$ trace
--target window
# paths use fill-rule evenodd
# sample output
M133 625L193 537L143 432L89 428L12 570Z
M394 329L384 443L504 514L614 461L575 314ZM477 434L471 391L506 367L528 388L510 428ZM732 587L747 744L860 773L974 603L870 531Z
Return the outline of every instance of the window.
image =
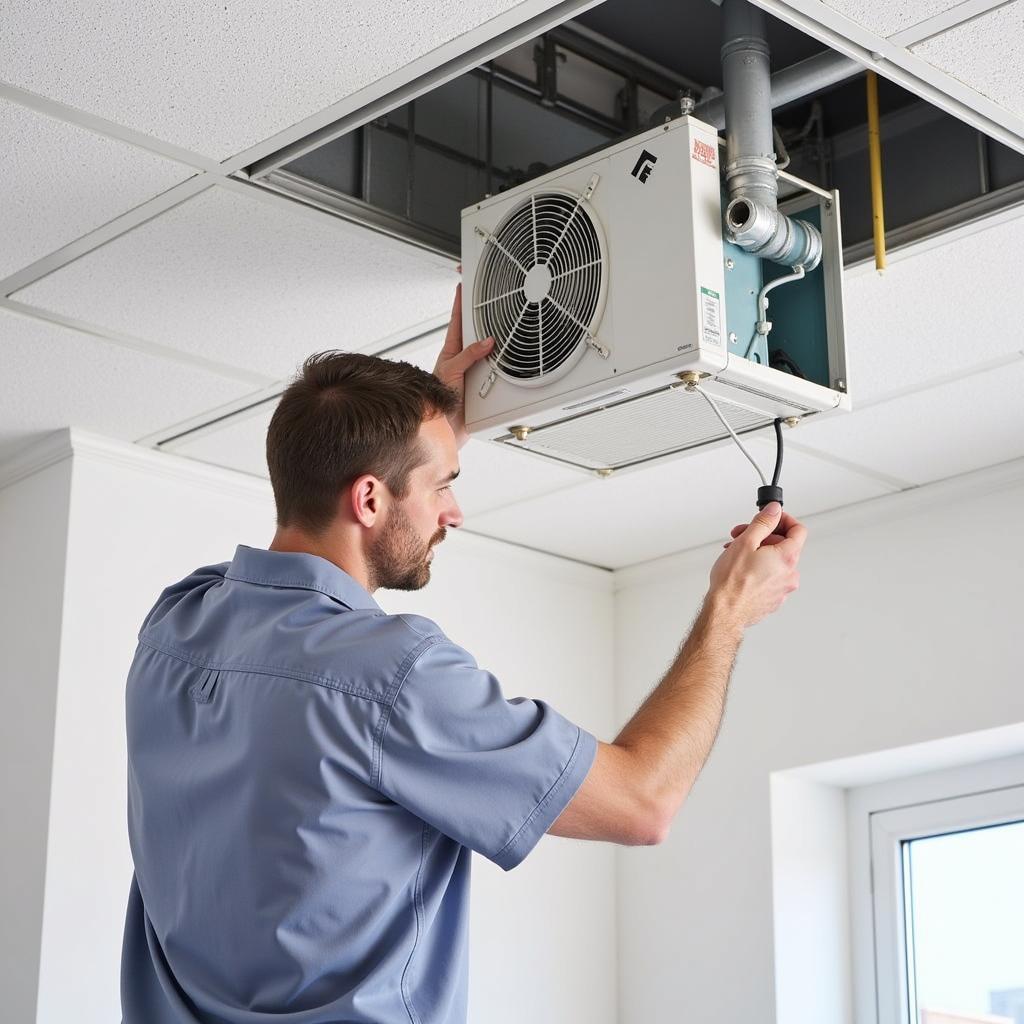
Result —
M1024 1024L1024 785L1008 785L964 795L941 797L870 813L871 866L876 994L879 1024Z

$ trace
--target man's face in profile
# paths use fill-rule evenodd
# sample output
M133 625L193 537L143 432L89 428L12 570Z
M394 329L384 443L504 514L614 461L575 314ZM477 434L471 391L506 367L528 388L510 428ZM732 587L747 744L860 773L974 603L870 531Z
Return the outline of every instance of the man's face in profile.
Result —
M437 416L421 423L418 439L428 459L410 473L408 493L403 501L391 501L383 526L367 553L368 572L378 588L410 591L421 589L429 582L433 548L445 538L447 526L461 526L463 517L451 488L452 474L459 472L458 451L451 427L444 416Z

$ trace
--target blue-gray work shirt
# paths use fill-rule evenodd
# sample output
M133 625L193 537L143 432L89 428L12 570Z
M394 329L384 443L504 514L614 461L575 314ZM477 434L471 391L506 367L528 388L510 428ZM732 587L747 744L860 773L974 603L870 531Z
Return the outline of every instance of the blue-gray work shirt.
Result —
M203 567L164 591L144 621L127 683L128 825L135 872L130 891L122 960L123 1024L463 1024L466 1018L470 851L477 851L508 871L521 862L567 805L593 764L597 740L541 701L504 698L498 681L426 617L386 614L354 578L320 556L238 547L232 563Z

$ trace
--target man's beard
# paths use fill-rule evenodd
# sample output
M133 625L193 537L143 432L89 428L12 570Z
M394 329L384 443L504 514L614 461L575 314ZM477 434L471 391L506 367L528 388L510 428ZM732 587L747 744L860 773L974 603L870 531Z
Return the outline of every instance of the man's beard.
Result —
M446 532L443 528L424 546L402 506L395 503L390 511L379 536L367 554L367 568L371 592L378 588L409 591L421 589L430 581L430 562L427 557L429 551L437 543L444 539Z

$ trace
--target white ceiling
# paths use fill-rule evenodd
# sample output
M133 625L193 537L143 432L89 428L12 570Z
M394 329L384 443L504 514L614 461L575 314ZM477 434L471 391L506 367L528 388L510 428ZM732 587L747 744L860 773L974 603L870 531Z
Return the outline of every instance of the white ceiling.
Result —
M897 4L880 4L875 0L824 0L826 6L864 27L881 37L886 38L958 6L962 0L905 0Z
M733 525L750 520L756 511L756 490L760 481L739 451L730 444L710 451L679 457L669 462L602 479L590 477L572 487L512 504L465 522L467 528L614 570L725 537ZM803 516L893 492L897 488L865 474L853 472L824 459L790 451L785 456L783 479L788 508ZM755 438L747 448L765 470L773 466L775 443Z
M16 301L195 355L215 353L220 360L275 378L290 376L308 353L325 348L362 349L405 328L430 321L450 306L456 276L449 261L246 185L223 183L214 186L12 295Z
M423 333L444 320L456 274L447 262L228 178L230 172L412 80L432 67L556 6L549 0L307 5L276 2L242 8L188 1L122 3L104 5L23 3L5 10L0 45L0 190L0 462L47 430L69 425L147 444L274 393L306 354L324 346L378 351L410 337L420 339L395 354L430 369L441 335ZM848 375L856 412L789 430L783 484L794 512L809 514L1024 455L1024 344L1017 268L1024 263L1024 218L1004 217L896 255L884 277L860 266L846 276ZM473 442L462 451L458 490L468 529L604 566L619 567L706 543L751 514L757 478L731 445L601 481L532 456ZM1023 149L1024 81L1020 46L1024 2L918 0L898 6L835 0L759 0L762 6ZM166 445L180 454L262 475L262 446L272 402ZM774 453L768 440L753 441L755 454L767 468Z
M4 32L0 36L0 65L6 83L208 157L222 161L323 109L517 5L517 0L406 0L399 3L368 3L358 0L314 4L281 2L222 4L199 0L112 0L101 5L85 0L56 4L42 0L26 0L4 11Z
M911 48L912 52L1019 117L1024 117L1024 48L1020 45L1024 38L1024 4L1017 2L994 10L952 30L934 36ZM1013 40L1015 44L1007 48L1007 40Z
M1021 288L1020 259L1024 259L1024 210L1017 214L916 246L912 251L891 255L885 273L878 275L872 260L846 272L844 286L849 387L856 408L941 380L950 375L967 373L1024 350L1024 319L1010 315L1007 299Z
M0 150L0 230L0 280L195 174L193 169L160 156L45 115L0 97L0 137L5 141Z
M128 441L239 398L254 389L252 385L173 360L132 349L114 342L0 308L0 385L4 394L0 406L0 463L46 434L69 425Z
M1024 151L1024 93L1020 39L1024 22L1024 0L921 0L884 4L866 0L757 0L759 6L868 66L939 107L966 120L1013 148Z

